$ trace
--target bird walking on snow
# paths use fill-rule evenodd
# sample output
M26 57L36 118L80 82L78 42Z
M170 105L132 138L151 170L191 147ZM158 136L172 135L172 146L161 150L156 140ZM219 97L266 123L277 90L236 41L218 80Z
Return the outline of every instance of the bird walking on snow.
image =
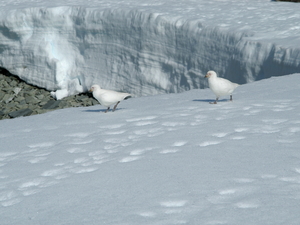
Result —
M217 104L219 97L227 95L230 95L230 101L232 101L232 93L235 89L235 88L239 86L239 84L235 83L233 83L230 81L226 79L218 77L217 76L216 72L212 71L208 71L205 77L209 79L208 80L209 88L213 91L216 96L216 100L211 104Z
M110 90L101 89L100 86L95 84L96 85L92 85L90 92L92 92L94 98L102 105L108 107L105 113L109 111L111 105L115 104L115 105L112 111L114 112L120 102L121 101L131 97L131 94L127 93L118 92Z

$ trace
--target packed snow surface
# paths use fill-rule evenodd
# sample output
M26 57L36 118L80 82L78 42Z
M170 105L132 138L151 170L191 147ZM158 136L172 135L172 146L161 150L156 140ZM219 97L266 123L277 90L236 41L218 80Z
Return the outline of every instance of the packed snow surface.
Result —
M0 0L0 65L29 83L51 90L57 99L88 90L92 84L97 83L103 88L127 92L137 96L179 92L196 88L205 88L208 82L202 76L209 70L213 69L221 76L241 84L274 76L286 75L300 71L300 59L299 36L300 4L272 2L268 0L187 0L183 1L175 0L130 0L126 1L112 0L107 1L75 0L64 1L58 0L47 1L37 0Z
M210 89L193 90L175 94L166 94L129 99L121 102L116 112L104 113L105 107L99 105L91 107L63 109L40 115L0 121L0 218L3 225L41 224L46 225L80 224L95 225L103 224L112 225L166 225L175 224L204 225L208 224L249 225L283 224L300 225L300 101L300 74L284 76L271 78L243 85L235 90L233 103L222 97L216 106L208 103L215 97Z

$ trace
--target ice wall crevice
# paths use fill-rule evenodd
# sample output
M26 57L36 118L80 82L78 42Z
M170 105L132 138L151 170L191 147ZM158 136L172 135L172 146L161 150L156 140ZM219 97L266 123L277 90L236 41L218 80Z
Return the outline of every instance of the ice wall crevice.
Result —
M179 92L191 89L208 87L204 75L207 71L213 69L221 75L241 84L273 76L277 76L299 72L300 53L299 49L292 49L266 42L254 40L255 34L245 31L226 30L208 26L199 21L158 13L151 13L140 10L116 9L103 9L65 6L52 8L32 8L10 11L10 16L1 18L0 27L0 65L27 82L50 90L58 99L81 92L87 91L92 84L97 83L104 88L129 92L137 96L165 93Z

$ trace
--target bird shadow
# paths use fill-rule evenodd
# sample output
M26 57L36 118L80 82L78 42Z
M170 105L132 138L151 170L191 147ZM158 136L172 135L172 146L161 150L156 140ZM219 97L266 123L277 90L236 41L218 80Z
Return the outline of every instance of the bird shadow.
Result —
M203 102L207 102L208 103L215 102L215 99L195 99L192 101ZM230 100L226 99L220 99L222 100L218 100L218 102L227 102Z
M105 113L106 109L102 109L92 110L88 109L90 110L83 110L83 112L93 112L98 113L96 112L101 112ZM114 110L117 111L123 108L118 108ZM113 112L112 111L112 109L110 109L107 113Z

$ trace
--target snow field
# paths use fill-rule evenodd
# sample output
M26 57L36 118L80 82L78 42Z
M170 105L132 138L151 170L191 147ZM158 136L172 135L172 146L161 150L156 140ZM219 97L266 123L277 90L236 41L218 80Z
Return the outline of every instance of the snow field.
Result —
M300 129L299 110L299 74L274 78L241 86L236 89L233 96L234 102L229 102L225 97L216 105L207 104L215 98L210 90L192 90L183 93L134 98L121 102L116 112L103 113L105 108L99 106L58 110L47 114L1 121L0 126L5 132L1 133L0 174L1 183L0 196L1 218L4 224L159 224L296 224L300 222L298 217L300 193L300 154L298 150Z

